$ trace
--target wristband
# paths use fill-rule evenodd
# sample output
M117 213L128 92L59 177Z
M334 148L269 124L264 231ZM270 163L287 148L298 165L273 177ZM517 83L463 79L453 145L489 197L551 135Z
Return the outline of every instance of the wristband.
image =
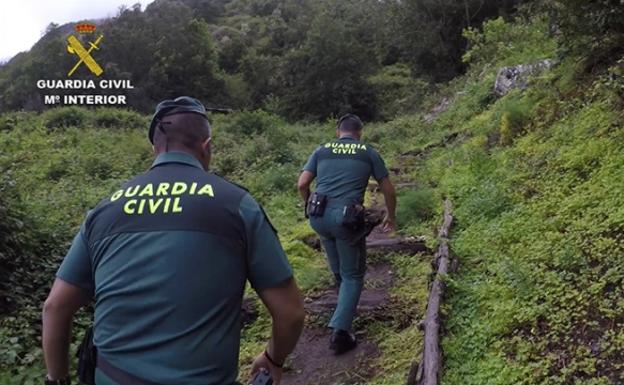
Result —
M44 382L45 385L71 385L71 378L68 376L62 379L52 380L48 378L50 377L46 375Z
M268 361L274 366L278 368L282 368L283 366L283 364L279 364L271 357L266 349L265 348L264 354Z

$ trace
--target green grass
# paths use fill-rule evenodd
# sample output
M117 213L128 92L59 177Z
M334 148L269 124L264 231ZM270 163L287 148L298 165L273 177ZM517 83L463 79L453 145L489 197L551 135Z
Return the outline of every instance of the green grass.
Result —
M411 364L419 356L422 346L422 333L419 329L418 325L426 308L430 270L431 256L390 255L383 259L390 263L395 273L395 284L391 290L390 313L391 321L378 321L367 326L368 331L379 347L381 353L379 358L375 364L377 368L376 376L368 384L381 385L387 385L404 383Z

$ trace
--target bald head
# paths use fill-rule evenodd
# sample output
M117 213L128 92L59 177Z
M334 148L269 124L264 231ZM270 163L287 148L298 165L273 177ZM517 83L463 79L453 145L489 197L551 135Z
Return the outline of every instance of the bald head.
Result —
M199 114L191 113L181 113L163 117L157 126L154 135L154 145L158 153L167 150L179 150L188 151L197 150L211 135L211 128L207 119Z

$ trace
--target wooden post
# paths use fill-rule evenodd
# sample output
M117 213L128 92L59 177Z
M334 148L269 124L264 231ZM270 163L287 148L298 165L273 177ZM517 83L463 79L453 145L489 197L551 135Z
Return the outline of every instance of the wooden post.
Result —
M449 272L450 258L448 240L449 231L453 218L451 213L452 209L452 205L449 199L446 199L444 206L444 218L438 234L439 240L439 246L434 256L438 266L437 273L431 288L428 301L426 315L422 325L424 329L424 344L421 361L418 365L413 364L407 379L407 385L438 385L442 360L439 343L440 317L440 307L443 299L444 291L444 286L443 277Z

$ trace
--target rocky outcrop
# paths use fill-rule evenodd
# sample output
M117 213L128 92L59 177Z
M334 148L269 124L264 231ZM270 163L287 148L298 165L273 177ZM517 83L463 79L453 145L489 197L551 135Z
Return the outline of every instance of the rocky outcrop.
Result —
M527 87L530 76L538 74L550 68L555 64L551 59L546 59L536 63L530 64L524 64L501 68L497 75L494 87L494 94L499 97L504 96L513 89L519 88L523 89Z

